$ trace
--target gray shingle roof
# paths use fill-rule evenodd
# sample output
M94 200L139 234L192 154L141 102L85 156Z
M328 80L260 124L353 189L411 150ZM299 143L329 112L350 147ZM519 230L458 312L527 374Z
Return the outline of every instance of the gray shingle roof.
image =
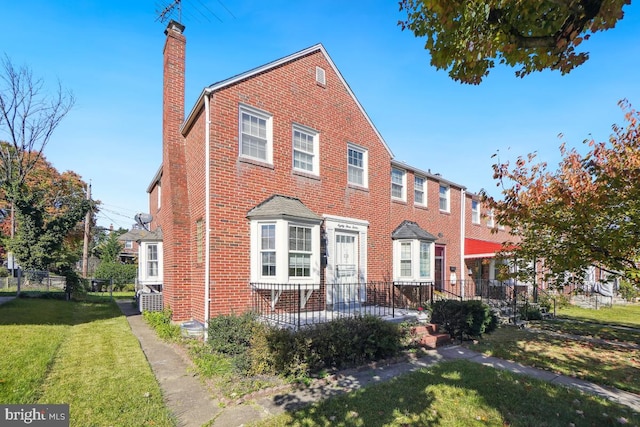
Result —
M311 220L321 222L323 218L316 214L302 203L299 199L280 195L274 195L269 198L252 209L247 213L247 218L251 219L262 218L294 218Z
M392 239L414 239L432 241L438 240L435 236L428 232L424 230L416 223L411 221L405 220L392 232Z

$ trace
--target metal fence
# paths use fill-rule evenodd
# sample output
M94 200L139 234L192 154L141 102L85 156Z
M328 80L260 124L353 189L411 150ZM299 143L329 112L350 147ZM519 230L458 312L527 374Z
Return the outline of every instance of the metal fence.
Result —
M365 283L317 284L293 284L251 283L251 310L268 322L288 327L299 328L306 325L326 322L337 318L367 315L399 320L417 314L418 307L431 303L434 297L434 286L432 282L369 282Z
M479 281L433 282L382 282L323 284L287 284L251 283L251 310L269 323L295 328L299 328L307 325L326 322L343 317L351 317L368 314L391 320L401 320L417 317L419 307L426 307L435 301L445 299L470 300L480 300L497 310L508 310L515 314L522 305L537 303L538 296L545 291L535 289L530 285L508 281L483 280Z

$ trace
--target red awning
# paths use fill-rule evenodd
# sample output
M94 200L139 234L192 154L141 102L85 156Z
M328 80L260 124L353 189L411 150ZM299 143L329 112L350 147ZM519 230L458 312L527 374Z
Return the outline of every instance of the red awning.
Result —
M475 239L465 238L465 247L464 254L466 258L494 257L496 253L502 248L502 244L497 242L486 241Z

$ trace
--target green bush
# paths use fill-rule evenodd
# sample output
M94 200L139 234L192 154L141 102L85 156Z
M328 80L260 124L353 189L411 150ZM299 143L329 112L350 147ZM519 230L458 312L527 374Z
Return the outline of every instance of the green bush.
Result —
M114 290L121 290L125 285L134 283L137 275L137 266L134 264L124 264L117 262L101 262L94 273L94 278L102 280L113 281Z
M632 301L636 298L640 297L640 289L637 284L632 283L631 281L625 280L621 280L619 287L619 293L621 297L628 301Z
M231 315L219 315L209 320L208 335L208 342L213 351L228 355L234 356L246 353L250 345L254 325L257 321L256 315L248 312L241 315L229 314Z
M171 324L172 312L170 309L166 308L161 311L143 311L143 319L154 329L159 337L166 340L176 340L180 338L181 334L179 325Z
M291 378L300 378L329 369L341 369L360 365L396 355L401 350L401 333L398 325L373 316L367 315L353 318L341 318L328 322L307 327L297 331L282 329L272 329L266 338L273 369Z
M497 316L491 311L489 306L477 300L464 301L454 300L439 300L434 303L432 309L432 322L440 325L447 333L453 337L458 337L462 339L478 337L485 333L489 333L496 329L498 322Z

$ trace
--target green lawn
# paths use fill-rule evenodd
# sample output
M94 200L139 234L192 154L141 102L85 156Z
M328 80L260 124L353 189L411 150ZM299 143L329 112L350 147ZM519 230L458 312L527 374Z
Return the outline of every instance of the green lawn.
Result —
M261 427L290 426L533 426L612 426L627 425L640 426L640 415L627 408L591 395L465 361L443 362L430 368L297 410L254 424ZM640 393L640 353L636 350L610 344L596 344L509 327L504 327L482 338L476 345L470 344L471 348L488 354L529 365ZM640 305L597 310L585 310L572 307L558 312L564 321L542 321L536 326L560 334L571 334L637 343L638 333L624 328L638 326L640 319Z
M640 425L640 416L625 408L604 400L569 389L465 361L452 361L443 363L344 395L252 424L261 427L300 426L364 426L442 426L446 427L487 426L549 427L590 426Z
M110 300L99 302L71 302L53 299L20 298L0 306L0 340L7 351L0 360L0 402L17 404L40 403L48 404L65 403L70 405L71 426L103 425L108 426L175 426L175 421L163 403L160 388L135 337L131 333L128 323L114 302Z

